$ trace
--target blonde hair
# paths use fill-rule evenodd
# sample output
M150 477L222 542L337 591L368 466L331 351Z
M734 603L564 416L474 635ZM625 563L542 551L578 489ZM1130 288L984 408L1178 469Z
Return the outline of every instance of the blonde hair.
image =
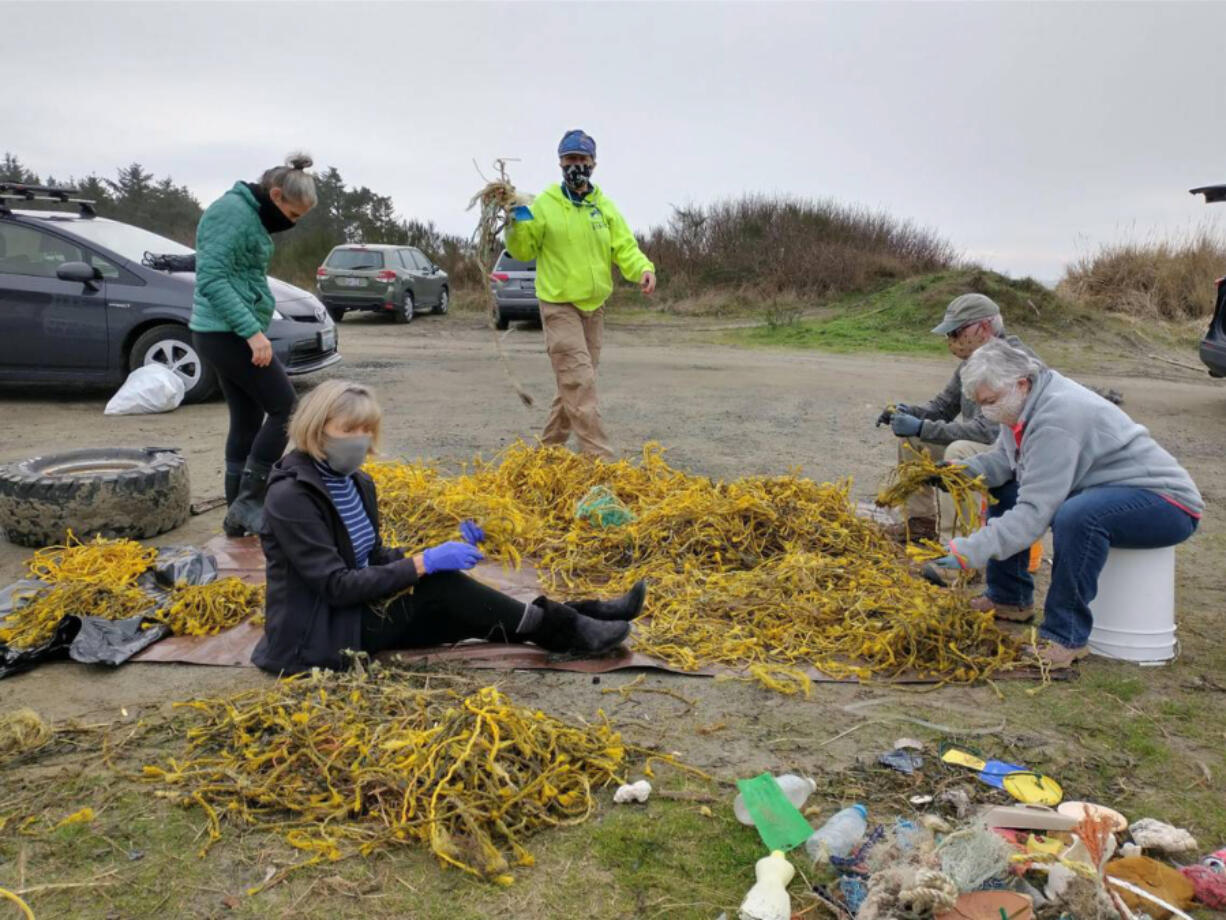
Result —
M372 390L363 384L342 380L327 380L317 386L299 403L289 423L288 434L293 446L320 461L325 460L324 445L326 424L334 421L350 429L365 429L372 433L372 441L369 455L374 453L380 441L382 410Z

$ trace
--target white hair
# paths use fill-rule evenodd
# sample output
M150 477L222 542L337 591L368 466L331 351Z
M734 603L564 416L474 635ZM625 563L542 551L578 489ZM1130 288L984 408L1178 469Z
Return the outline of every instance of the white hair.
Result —
M990 318L991 328L992 333L996 336L1002 336L1005 331L1005 326L1003 316L998 313Z
M286 199L297 204L313 207L317 204L317 193L313 175L307 171L314 163L310 155L302 152L293 152L286 157L285 164L266 170L261 177L260 183L266 192L279 187Z
M1045 366L1040 361L1002 339L993 339L976 350L967 360L962 369L961 376L964 396L973 401L977 401L977 392L984 387L995 394L1010 388L1018 381L1024 378L1034 381Z

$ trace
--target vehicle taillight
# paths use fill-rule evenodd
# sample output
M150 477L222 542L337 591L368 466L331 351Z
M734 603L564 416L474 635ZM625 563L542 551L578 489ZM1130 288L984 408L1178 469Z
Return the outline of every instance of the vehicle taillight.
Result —
M376 275L376 280L387 282L396 281L396 274L394 270L386 270L379 271Z
M323 266L321 266L317 269L316 276L318 278L322 278L327 277L328 273L327 269Z
M490 274L491 280L499 282L505 282L509 280L509 274L496 272Z

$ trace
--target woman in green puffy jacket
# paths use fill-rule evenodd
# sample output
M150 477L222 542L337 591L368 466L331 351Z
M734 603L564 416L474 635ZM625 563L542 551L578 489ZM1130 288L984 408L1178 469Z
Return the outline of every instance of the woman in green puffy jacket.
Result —
M287 424L295 403L294 390L265 333L274 312L274 300L267 282L267 270L274 248L271 234L288 230L318 202L313 177L307 171L313 160L304 154L292 154L283 165L265 171L258 183L238 182L205 211L196 230L196 283L190 327L198 354L216 370L231 420L225 447L225 496L229 507L222 527L230 537L261 531L263 500L271 467L283 454L287 441Z

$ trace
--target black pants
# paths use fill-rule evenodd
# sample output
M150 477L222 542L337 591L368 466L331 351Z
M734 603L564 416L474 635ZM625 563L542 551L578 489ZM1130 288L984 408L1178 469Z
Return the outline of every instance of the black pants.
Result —
M296 401L296 395L282 364L275 356L267 367L258 367L252 363L252 352L247 342L236 333L193 333L193 341L200 356L215 369L229 411L230 425L225 447L225 458L229 466L242 466L249 458L269 466L281 458L286 446L288 421Z
M499 642L521 642L527 637L517 637L516 630L525 610L525 603L502 593L461 573L446 572L425 576L412 588L414 593L395 599L384 612L367 610L363 615L361 637L362 650L373 654L382 650L447 644L470 638Z

